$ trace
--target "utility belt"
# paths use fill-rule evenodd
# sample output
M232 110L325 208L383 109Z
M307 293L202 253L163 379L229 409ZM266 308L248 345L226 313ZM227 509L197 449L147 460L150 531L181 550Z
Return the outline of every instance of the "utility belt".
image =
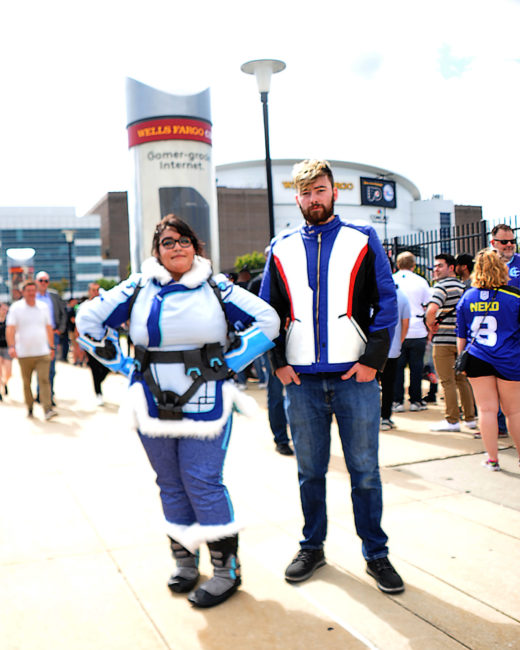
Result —
M172 351L150 350L143 346L135 346L135 370L140 373L157 401L159 419L175 420L183 418L182 406L187 403L204 382L227 379L232 376L232 372L227 365L224 356L224 347L218 343L205 344L202 348L192 350ZM173 363L184 363L185 372L187 376L193 379L193 383L184 394L179 395L173 391L163 391L155 379L151 370L151 364L170 364Z

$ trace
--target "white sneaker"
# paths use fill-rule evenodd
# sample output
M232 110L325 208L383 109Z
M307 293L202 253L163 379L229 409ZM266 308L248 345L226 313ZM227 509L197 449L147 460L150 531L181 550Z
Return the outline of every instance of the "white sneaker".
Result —
M451 423L450 424L447 420L443 420L435 424L430 427L430 431L438 431L459 432L460 430L460 426L459 422Z
M104 402L102 394L96 394L96 402L97 406L104 406Z
M473 421L465 421L464 423L466 427L472 430L478 429L477 428L477 423L474 419Z
M404 412L405 410L404 404L402 403L394 402L392 406L392 411L395 412Z
M419 411L426 410L427 407L420 402L414 402L410 404L410 411Z
M57 416L58 415L57 412L51 409L46 412L45 412L44 416L45 420L49 420Z

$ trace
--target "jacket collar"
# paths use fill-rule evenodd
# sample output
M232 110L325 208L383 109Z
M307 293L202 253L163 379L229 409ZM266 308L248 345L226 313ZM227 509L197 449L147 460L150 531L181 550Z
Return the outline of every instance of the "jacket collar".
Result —
M179 281L179 283L189 289L197 288L211 276L212 271L211 267L211 263L208 259L195 255L191 269L184 274ZM150 257L144 261L141 268L143 280L156 280L160 285L164 285L175 282L169 272L159 263L155 257Z
M334 219L327 223L322 225L313 225L305 223L302 227L303 233L308 236L313 236L320 233L324 234L332 231L337 229L340 225L340 219L338 215L335 215Z

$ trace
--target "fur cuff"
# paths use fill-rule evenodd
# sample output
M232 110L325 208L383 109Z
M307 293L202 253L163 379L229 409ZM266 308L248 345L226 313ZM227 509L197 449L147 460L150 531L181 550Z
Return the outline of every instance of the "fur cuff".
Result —
M195 255L193 261L192 267L180 278L179 283L189 288L194 288L200 285L211 276L211 263L208 259ZM155 257L150 257L143 262L141 269L143 280L153 279L157 281L162 285L170 283L173 279L171 275L164 266L161 265Z
M236 522L232 522L222 525L207 526L196 523L189 526L166 522L166 534L172 539L178 542L192 553L195 553L201 544L226 538L237 534L243 527Z

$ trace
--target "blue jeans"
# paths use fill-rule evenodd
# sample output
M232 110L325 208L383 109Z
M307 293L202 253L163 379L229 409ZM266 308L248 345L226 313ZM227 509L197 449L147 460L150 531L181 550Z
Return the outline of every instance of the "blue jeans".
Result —
M402 345L401 354L398 360L395 386L394 393L394 401L400 403L404 403L404 373L406 365L409 365L410 373L409 394L410 402L420 402L422 399L422 391L421 386L426 345L427 339L426 338L405 339Z
M362 539L362 552L368 562L388 555L387 537L380 525L382 513L382 488L378 463L378 450L380 406L380 392L376 380L360 384L354 378L344 381L337 375L310 375L300 374L301 385L291 384L286 387L288 416L297 460L301 501L304 518L303 539L300 543L302 548L317 549L322 547L327 531L326 494L326 477L330 456L330 434L332 415L336 417L344 456L351 482L351 495L357 535Z
M269 369L269 363L267 353L265 353L253 360L253 365L257 374L258 382L263 384L267 383L268 379Z
M55 396L54 395L54 380L56 372L56 356L58 352L58 348L60 341L60 335L55 333L54 334L54 343L55 351L52 359L51 360L49 375L50 384L51 388L51 397Z
M504 414L503 413L500 406L499 405L498 417L497 415L498 424L498 428L499 432L506 433L508 432L508 430Z
M268 415L270 425L274 438L276 445L289 444L289 438L287 432L287 421L284 402L283 386L279 379L269 371L268 375L267 398Z

